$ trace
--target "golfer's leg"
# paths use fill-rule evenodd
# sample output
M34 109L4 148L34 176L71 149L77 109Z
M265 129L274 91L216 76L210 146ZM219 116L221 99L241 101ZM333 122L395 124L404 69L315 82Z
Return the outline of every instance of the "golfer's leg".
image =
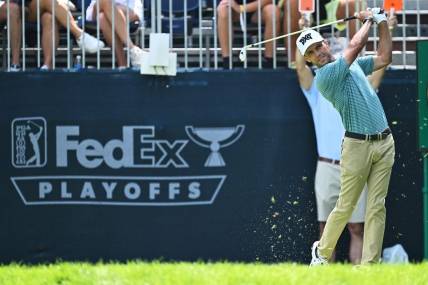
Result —
M334 209L329 216L322 236L318 247L320 255L329 259L336 246L337 241L350 218L366 182L371 164L371 150L370 143L360 140L345 138L342 147L341 170L341 189L338 200Z
M384 234L386 213L385 204L385 199L387 194L391 172L394 161L395 152L394 141L391 134L385 140L378 142L379 153L376 155L380 157L373 165L367 181L368 185L367 207L366 212L364 234L362 259L361 263L363 264L379 262L382 246Z

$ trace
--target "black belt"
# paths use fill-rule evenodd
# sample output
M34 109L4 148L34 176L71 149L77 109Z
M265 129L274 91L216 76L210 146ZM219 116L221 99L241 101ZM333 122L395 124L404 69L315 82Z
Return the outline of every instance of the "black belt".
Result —
M323 157L320 156L318 159L320 161L329 163L337 165L340 165L340 160L336 160Z
M388 128L382 132L377 134L367 135L349 132L347 130L345 133L345 137L347 137L361 140L374 141L382 140L386 138L391 134L391 130Z

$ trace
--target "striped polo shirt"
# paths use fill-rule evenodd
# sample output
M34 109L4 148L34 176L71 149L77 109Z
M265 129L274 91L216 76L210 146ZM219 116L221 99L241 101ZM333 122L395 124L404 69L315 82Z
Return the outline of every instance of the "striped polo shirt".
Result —
M317 88L326 99L330 101L340 114L345 128L348 131L361 134L377 134L388 128L387 120L383 108L379 99L366 77L373 72L373 57L371 56L357 58L350 66L342 56L334 61L325 65L316 71L315 77Z

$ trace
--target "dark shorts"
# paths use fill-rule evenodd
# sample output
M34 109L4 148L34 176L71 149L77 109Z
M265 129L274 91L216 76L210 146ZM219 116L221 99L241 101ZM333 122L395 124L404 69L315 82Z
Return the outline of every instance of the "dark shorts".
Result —
M320 21L325 20L327 17L327 13L325 8L325 4L329 3L331 1L329 0L319 0L319 17ZM316 22L317 12L317 11L316 11L315 12L314 17L314 18ZM315 1L315 9L316 10L316 4L316 0Z
M14 3L20 6L22 6L23 2L22 0L8 0L11 2L9 3ZM27 7L28 7L32 0L24 0L24 6ZM7 1L5 0L4 0L5 2Z

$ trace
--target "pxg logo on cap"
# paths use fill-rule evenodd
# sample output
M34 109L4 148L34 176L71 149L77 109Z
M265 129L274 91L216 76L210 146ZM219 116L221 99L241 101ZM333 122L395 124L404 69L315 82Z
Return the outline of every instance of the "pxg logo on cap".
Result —
M306 50L313 44L324 40L322 36L317 32L313 30L309 29L301 33L296 41L297 46L299 50L302 55L305 55Z
M42 167L46 165L47 159L47 139L46 120L41 117L30 117L26 118L18 118L12 121L12 165L16 168L27 168Z

